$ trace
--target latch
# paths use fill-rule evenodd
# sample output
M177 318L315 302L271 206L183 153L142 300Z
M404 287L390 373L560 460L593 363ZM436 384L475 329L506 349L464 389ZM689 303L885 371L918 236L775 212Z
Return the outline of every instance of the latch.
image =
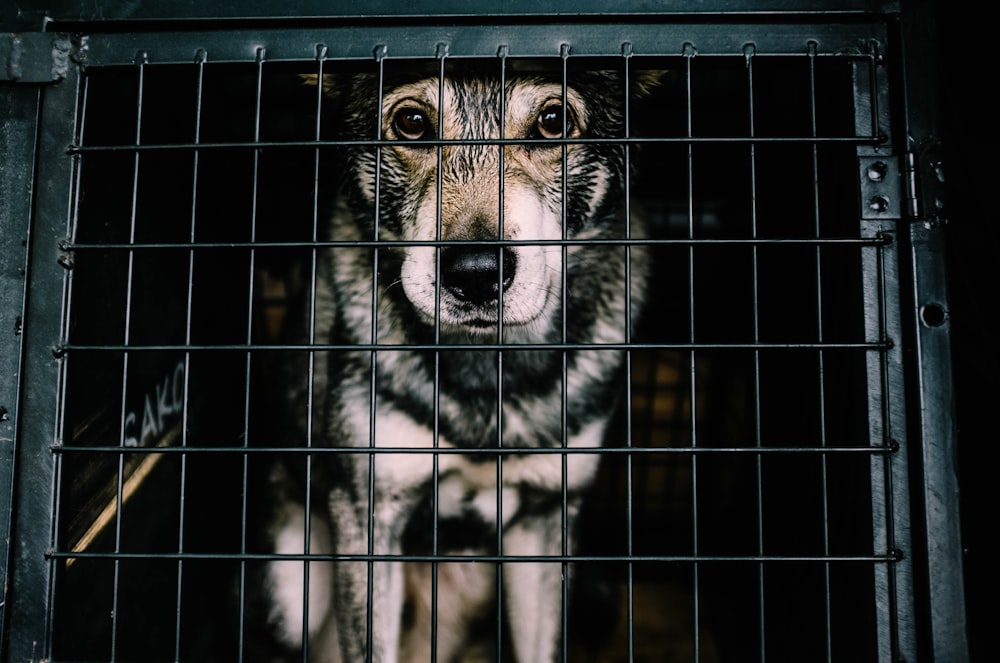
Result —
M70 64L71 42L67 35L57 33L36 32L0 33L0 81L11 81L21 83L51 83L59 81L66 77Z

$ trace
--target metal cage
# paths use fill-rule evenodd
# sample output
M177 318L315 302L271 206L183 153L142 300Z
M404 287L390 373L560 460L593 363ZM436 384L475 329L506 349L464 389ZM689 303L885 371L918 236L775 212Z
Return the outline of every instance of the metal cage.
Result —
M316 253L357 244L319 238L339 141L327 133L331 110L300 75L424 66L439 72L471 63L501 72L519 62L566 70L666 71L660 86L631 112L626 134L617 139L630 164L625 188L649 220L649 237L621 237L621 245L652 255L651 306L625 344L627 399L609 425L600 473L585 503L578 551L544 561L593 579L599 595L563 598L564 661L964 660L967 656L950 403L949 338L933 108L924 103L911 65L911 18L888 3L785 3L775 12L708 2L691 14L670 3L649 11L621 3L491 9L439 2L432 10L375 2L369 15L339 14L318 4L296 11L239 3L205 17L193 6L148 3L83 12L61 7L39 27L3 36L4 150L24 168L5 168L0 186L3 263L3 472L11 487L0 510L9 549L4 557L3 651L9 661L247 660L246 568L271 554L255 547L251 530L260 473L275 453L294 454L306 466L321 448L277 448L266 387L280 352L348 351L319 341L290 345L280 333L300 296L309 300ZM507 661L511 652L497 623L486 658ZM503 567L520 561L499 549L475 560ZM366 345L375 360L393 347ZM464 350L428 344L427 353ZM307 549L293 559L321 560ZM361 555L368 565L393 561ZM372 251L392 249L371 238ZM513 352L499 337L496 352Z

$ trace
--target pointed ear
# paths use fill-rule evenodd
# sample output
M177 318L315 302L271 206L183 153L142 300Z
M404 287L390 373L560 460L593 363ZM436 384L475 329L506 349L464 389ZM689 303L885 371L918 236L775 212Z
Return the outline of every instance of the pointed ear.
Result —
M331 74L324 74L322 77L322 90L324 94L331 95L335 87L335 77ZM300 79L307 85L312 86L316 86L319 78L319 74L300 74Z
M649 95L659 87L669 70L654 70L639 70L634 72L631 77L631 83L635 96L640 97L645 97Z

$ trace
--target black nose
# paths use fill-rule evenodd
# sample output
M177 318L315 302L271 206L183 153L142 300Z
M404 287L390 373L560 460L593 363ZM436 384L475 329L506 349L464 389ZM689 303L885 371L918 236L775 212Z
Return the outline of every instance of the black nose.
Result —
M441 277L443 286L458 299L479 305L490 303L498 299L501 288L506 291L512 283L516 268L516 259L513 251L507 248L483 245L450 246L441 251Z

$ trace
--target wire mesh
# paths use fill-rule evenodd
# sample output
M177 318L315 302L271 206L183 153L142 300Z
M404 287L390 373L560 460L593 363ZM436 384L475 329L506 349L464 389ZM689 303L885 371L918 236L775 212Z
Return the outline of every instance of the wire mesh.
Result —
M867 112L856 90L856 70L875 66L867 55L829 57L810 42L795 56L750 49L724 54L637 56L613 43L598 57L511 58L499 43L496 57L387 58L270 62L260 50L251 62L215 63L200 53L190 64L158 64L141 55L133 65L88 67L82 78L77 141L70 151L75 180L63 361L53 561L58 571L52 626L55 660L187 660L252 658L260 634L251 617L255 564L272 559L303 560L312 574L331 557L310 551L279 557L259 544L257 527L268 469L281 456L306 478L305 525L327 487L314 478L314 464L359 451L330 444L317 423L291 442L270 390L283 363L295 361L304 420L322 421L312 379L334 357L367 354L371 383L396 352L424 353L434 366L434 440L440 439L442 363L465 352L496 351L498 384L516 352L556 353L564 386L572 352L625 350L625 403L616 411L601 450L567 450L566 414L574 404L571 389L562 388L562 437L551 449L502 449L503 424L477 449L434 448L433 485L440 485L439 459L459 454L493 466L502 482L506 456L559 456L563 527L569 503L566 463L575 456L600 455L601 468L582 508L578 547L571 550L564 530L561 553L537 559L578 577L580 590L561 585L563 660L876 660L878 603L886 597L874 570L896 558L874 544L878 504L887 490L872 465L888 451L869 426L871 356L882 357L890 346L865 325L873 307L865 261L885 250L885 238L863 233L858 218L857 149L883 140L858 128ZM323 234L345 146L380 156L393 142L383 135L342 137L335 106L300 74L358 73L376 76L383 95L394 71L422 67L439 77L479 65L506 82L519 67L555 67L566 103L574 73L666 71L650 99L617 99L629 114L624 136L558 139L566 183L566 153L575 144L608 142L627 155L628 215L646 215L650 234L591 242L651 254L650 305L641 319L621 321L622 340L593 347L575 342L568 312L559 339L512 346L501 327L493 340L441 345L439 326L429 338L388 342L391 324L373 295L370 340L360 343L316 334L318 256L364 250L378 256L373 271L357 275L376 284L396 251L419 245L443 251L441 211L432 239L326 238ZM432 592L430 661L438 648L437 610L449 597L436 584L444 566L456 564L435 489L430 508L431 545L386 557L372 547L337 554L372 568L396 561L430 563ZM531 141L505 137L427 143L437 156L438 190L446 152L481 143L503 155ZM504 620L495 617L479 635L484 660L505 660L513 652ZM462 563L495 564L497 580L530 557L506 554L498 527L492 549L465 556ZM568 235L568 192L560 190L563 235L546 241L564 256L589 245ZM370 503L381 455L424 454L402 441L385 449L371 449ZM306 339L288 340L286 329L304 315L309 322ZM500 389L492 415L500 422L507 397ZM497 249L532 243L498 239ZM389 187L376 169L374 187ZM370 403L372 430L379 403Z

